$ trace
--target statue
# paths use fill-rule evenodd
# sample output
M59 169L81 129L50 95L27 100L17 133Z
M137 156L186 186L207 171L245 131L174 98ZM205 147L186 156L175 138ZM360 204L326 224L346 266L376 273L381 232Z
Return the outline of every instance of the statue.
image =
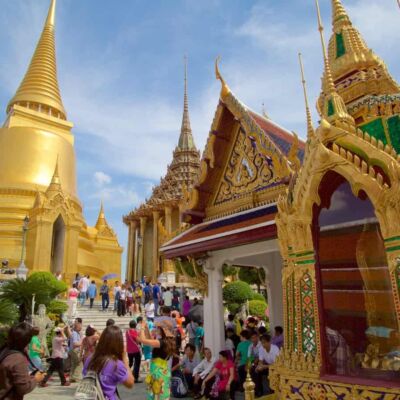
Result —
M33 325L40 329L38 336L42 347L44 351L44 357L49 357L49 352L47 344L47 334L50 332L54 325L54 323L46 314L46 307L43 303L38 306L38 314L33 316Z

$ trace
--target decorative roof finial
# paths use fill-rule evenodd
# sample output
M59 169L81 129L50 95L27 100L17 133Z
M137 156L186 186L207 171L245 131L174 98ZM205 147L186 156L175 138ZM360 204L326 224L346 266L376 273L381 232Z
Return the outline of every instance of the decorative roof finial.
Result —
M331 94L335 91L335 87L334 84L327 54L324 36L324 29L322 23L320 11L319 2L318 0L314 0L316 1L317 14L318 22L318 30L319 30L322 49L323 54L324 64L325 72L324 70L325 85L325 89L327 92L327 94Z
M104 210L103 202L101 199L100 209L97 221L95 226L98 231L101 231L103 228L108 227L108 224L106 220Z
M219 70L219 65L218 65L221 58L219 55L216 59L215 63L215 67L216 79L219 80L220 80L222 86L220 95L222 100L230 93L230 90L228 86L222 76Z
M51 192L58 192L61 188L61 181L59 175L59 156L57 153L57 156L54 170L51 181L48 187L46 192L48 193Z
M187 57L185 54L184 59L184 106L180 136L178 144L178 148L181 150L197 150L195 145L190 122L188 101L187 84Z
M56 0L52 0L49 9L43 30L27 71L21 83L14 96L7 105L7 114L15 104L24 106L28 103L38 106L38 110L48 114L50 108L52 117L66 118L66 113L62 102L58 83L57 74L55 39L55 16Z
M314 136L314 128L312 123L312 119L311 112L309 106L305 77L304 73L304 69L302 59L302 55L299 51L298 55L301 73L302 83L304 95L305 106L306 110L307 124L307 135L309 139Z

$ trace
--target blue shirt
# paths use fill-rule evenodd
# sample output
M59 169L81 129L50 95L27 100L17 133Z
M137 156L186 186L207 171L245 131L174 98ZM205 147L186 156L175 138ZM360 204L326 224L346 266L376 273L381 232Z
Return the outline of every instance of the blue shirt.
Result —
M81 341L81 337L80 333L74 330L73 330L69 339L69 350L73 350L75 349L74 344ZM79 349L79 347L76 347L76 349Z
M89 298L95 298L97 293L97 289L95 284L90 284L88 288L88 294Z
M154 285L153 290L153 299L156 299L154 300L158 299L158 297L160 293L160 287L158 285Z

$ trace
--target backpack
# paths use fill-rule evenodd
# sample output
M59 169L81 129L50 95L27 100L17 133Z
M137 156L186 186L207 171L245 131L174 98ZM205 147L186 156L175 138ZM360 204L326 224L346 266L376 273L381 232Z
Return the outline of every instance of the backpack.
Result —
M186 382L183 374L177 371L171 378L171 393L172 397L177 398L183 398L187 396L188 390Z
M77 400L106 400L103 393L98 375L93 371L88 371L81 381L78 385L75 392L74 399Z

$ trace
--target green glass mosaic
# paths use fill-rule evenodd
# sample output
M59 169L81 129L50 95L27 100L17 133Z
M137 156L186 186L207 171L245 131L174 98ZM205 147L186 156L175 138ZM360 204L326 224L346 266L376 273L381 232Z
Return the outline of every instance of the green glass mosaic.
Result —
M393 147L396 151L398 153L400 153L400 117L399 115L395 115L395 116L388 118L387 122L391 143Z
M327 113L328 117L333 115L335 111L334 108L334 106L331 98L328 102L327 109Z
M311 276L306 272L300 282L301 297L302 315L302 352L307 353L316 354L316 335L314 315L314 306L312 286L312 281Z
M364 132L366 132L378 140L380 140L385 144L387 144L387 141L384 130L383 122L381 118L380 118L360 126L360 129Z
M343 34L341 33L337 33L336 36L336 58L338 58L342 56L346 53L346 50L344 42Z
M297 313L296 311L297 303L295 290L295 286L294 273L291 278L291 286L292 306L292 311L293 315L292 319L293 323L293 339L294 349L293 349L296 353L298 350L298 341L297 320L297 316L296 318Z

